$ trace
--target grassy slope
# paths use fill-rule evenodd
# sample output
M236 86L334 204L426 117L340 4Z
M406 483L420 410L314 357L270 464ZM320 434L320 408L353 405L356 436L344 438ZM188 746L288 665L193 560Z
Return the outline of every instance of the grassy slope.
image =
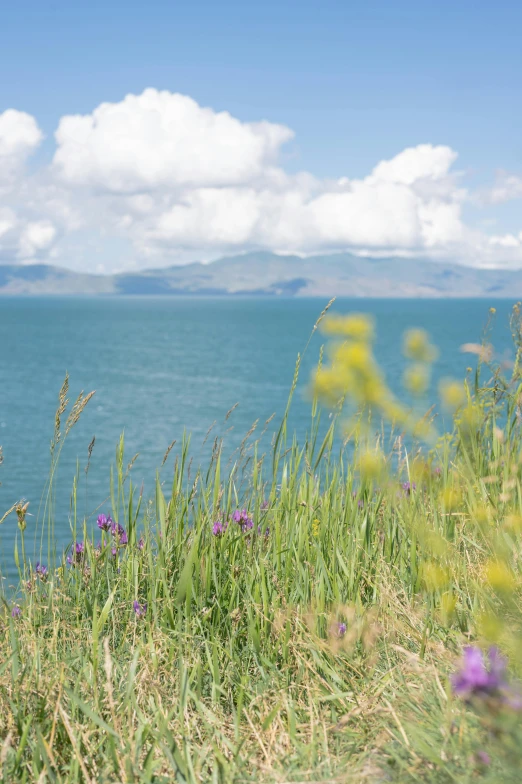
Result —
M262 460L254 443L245 442L232 473L224 474L216 447L209 468L191 474L186 443L169 482L157 484L156 496L145 506L130 484L121 442L118 449L111 512L130 537L113 558L111 534L105 534L103 552L96 552L80 520L73 520L87 549L72 568L61 562L47 580L38 579L22 561L21 617L12 618L10 600L0 621L0 762L4 781L109 782L283 782L287 781L384 782L517 781L517 766L498 772L499 742L488 736L472 712L451 696L447 681L462 641L476 634L485 611L510 622L495 632L510 651L516 667L520 610L512 595L520 583L520 528L505 523L520 513L520 436L516 423L517 383L504 399L508 416L502 438L496 428L495 383L478 394L484 417L473 433L458 431L437 453L440 475L401 451L400 472L375 486L361 481L351 462L334 448L330 434L321 442L315 408L308 442L300 446L288 440L284 421L272 455ZM508 542L509 567L516 580L506 597L483 582L484 563L498 552L499 541ZM212 535L212 523L238 508L247 508L255 526L244 534L233 521L224 536ZM401 494L400 483L419 468L417 491ZM493 764L484 769L474 754L485 746L493 757ZM143 618L133 613L134 600L148 606ZM67 432L82 406L81 402L62 430ZM57 461L63 437L57 437L53 460ZM433 579L436 564L447 576ZM338 636L340 622L347 624L346 635Z

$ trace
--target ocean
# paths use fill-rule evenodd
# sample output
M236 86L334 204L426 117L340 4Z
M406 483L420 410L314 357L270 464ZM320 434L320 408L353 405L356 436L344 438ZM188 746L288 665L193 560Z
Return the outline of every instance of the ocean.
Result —
M28 542L34 541L40 502L50 466L50 449L59 390L66 372L70 379L69 400L73 401L80 392L97 391L64 445L56 479L55 535L58 551L71 541L70 496L74 475L79 471L78 514L94 524L96 509L108 510L109 476L120 434L125 432L126 460L140 453L131 471L134 484L143 488L145 497L152 492L156 471L170 442L177 441L160 475L167 483L184 431L191 435L191 449L195 463L208 461L215 436L223 436L230 456L256 421L259 434L269 416L268 435L277 429L286 404L298 353L303 350L327 299L130 297L81 299L43 298L0 299L0 441L5 459L0 469L0 515L21 497L30 502L27 531ZM377 322L376 354L393 389L400 391L404 360L401 353L402 334L409 326L426 328L441 354L435 365L432 400L441 377L462 377L475 358L460 351L461 344L479 341L491 306L497 308L491 339L498 357L513 357L508 321L513 302L477 300L337 300L331 311L372 313ZM289 425L302 440L310 423L310 401L306 391L324 337L316 331L304 356ZM18 528L13 514L0 527L0 569L4 575L13 575L13 547ZM88 446L96 438L87 472ZM226 421L226 413L236 406Z

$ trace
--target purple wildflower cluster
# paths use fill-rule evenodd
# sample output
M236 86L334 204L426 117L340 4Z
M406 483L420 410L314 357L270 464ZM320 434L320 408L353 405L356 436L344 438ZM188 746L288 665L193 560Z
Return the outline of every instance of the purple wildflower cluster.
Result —
M214 536L222 536L226 531L228 527L228 521L225 520L223 521L218 520L213 523L212 532Z
M249 516L248 512L245 508L241 510L237 509L231 515L231 521L239 525L243 534L253 529L254 525L253 518ZM213 535L217 537L224 535L229 527L229 520L222 519L214 522L212 528ZM264 528L259 524L257 531L260 536L264 530L264 535L268 536L270 532L269 526Z
M455 694L468 700L473 697L484 698L498 698L500 702L517 710L522 710L522 698L516 694L510 686L507 679L507 659L501 655L497 648L493 646L489 649L486 657L478 647L469 646L464 648L461 668L452 676L452 687Z
M16 605L12 608L11 615L14 618L19 618L21 615L21 608L17 605Z
M44 565L39 562L37 562L35 568L35 572L38 577L43 581L47 580L48 574L48 567Z
M337 625L337 636L339 637L343 637L346 633L347 629L347 625L343 622L339 622Z
M137 618L141 618L144 617L147 611L147 603L140 604L138 600L133 601L133 609L135 614Z
M128 544L128 537L124 528L118 523L112 520L111 515L99 514L97 521L97 525L100 530L108 532L117 540L119 544L124 545Z
M83 542L78 542L78 541L74 543L71 553L67 558L67 563L70 565L78 565L82 563L84 559L85 551L85 547Z
M106 516L105 514L100 514L97 519L97 525L99 529L105 531L109 531L113 525L113 521L110 515Z
M412 494L416 489L416 483L407 481L402 484L402 490L404 494L408 497L412 495Z
M254 525L253 519L249 516L247 510L243 509L244 510L236 510L232 515L232 520L241 526L241 531L245 532L252 529Z

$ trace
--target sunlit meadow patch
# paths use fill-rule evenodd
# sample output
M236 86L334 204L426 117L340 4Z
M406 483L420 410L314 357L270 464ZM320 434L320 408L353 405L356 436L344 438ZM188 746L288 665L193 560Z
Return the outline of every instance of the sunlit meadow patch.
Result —
M515 360L508 377L489 344L473 350L477 370L462 382L447 380L440 386L440 408L455 419L444 433L428 399L436 350L426 332L411 330L404 337L404 398L393 395L373 353L377 325L361 313L328 317L328 306L318 320L328 343L314 378L310 434L300 446L289 432L287 411L267 457L247 438L234 463L225 470L218 441L204 470L194 468L185 439L171 469L166 462L148 502L133 486L122 438L117 448L109 499L93 499L93 515L79 516L75 484L70 515L73 543L62 559L49 547L33 568L25 556L25 540L38 521L29 515L26 500L15 503L2 523L18 525L19 591L6 598L0 620L1 773L4 781L184 782L285 781L383 782L518 781L521 762L519 679L522 673L522 533L521 340L520 309L514 311ZM89 400L82 394L68 413L68 380L60 391L52 448L53 472L64 440ZM295 392L302 358L298 358L291 395ZM52 531L52 504L44 524Z

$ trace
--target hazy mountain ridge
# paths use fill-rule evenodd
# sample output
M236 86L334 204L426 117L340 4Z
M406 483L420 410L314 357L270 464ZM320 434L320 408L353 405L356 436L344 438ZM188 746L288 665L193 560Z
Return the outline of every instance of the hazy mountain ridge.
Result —
M194 295L333 296L370 297L478 297L484 296L522 298L522 271L476 269L459 265L414 259L357 257L351 254L320 255L304 258L256 252L221 259L210 264L195 262L188 265L113 275L95 275L80 273L49 265L0 265L0 296L77 295Z

